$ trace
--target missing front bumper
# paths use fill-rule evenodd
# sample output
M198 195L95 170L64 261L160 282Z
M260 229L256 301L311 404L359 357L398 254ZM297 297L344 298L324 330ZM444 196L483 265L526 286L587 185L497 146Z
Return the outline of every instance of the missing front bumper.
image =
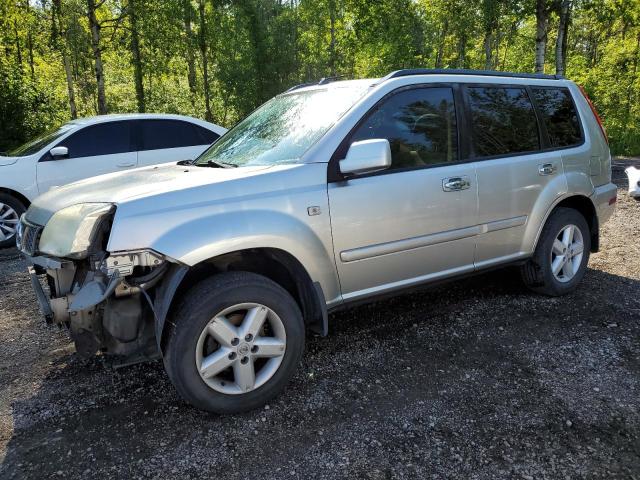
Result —
M114 356L114 360L127 364L157 358L158 351L154 327L154 310L147 290L155 298L154 286L163 277L167 268L158 257L147 255L136 257L130 255L131 262L124 262L122 257L115 257L116 265L129 268L131 273L135 267L145 268L152 271L141 276L124 278L120 276L120 268L98 268L87 262L74 262L46 257L26 257L29 263L28 272L41 312L48 323L67 328L79 354L85 357L90 357L99 351ZM141 281L130 285L127 280L132 282Z

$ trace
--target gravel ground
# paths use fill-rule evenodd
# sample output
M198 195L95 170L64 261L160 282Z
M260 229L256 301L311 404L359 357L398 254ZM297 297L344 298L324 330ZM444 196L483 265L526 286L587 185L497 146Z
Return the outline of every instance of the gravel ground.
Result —
M330 317L330 337L309 339L303 365L285 392L266 408L246 414L222 417L205 414L186 405L177 396L158 361L114 371L99 357L88 361L78 358L64 331L46 326L39 316L23 261L13 249L0 254L0 478L249 478L350 478L373 479L406 478L615 478L640 479L640 206L625 195L626 179L619 164L640 164L639 160L618 160L613 174L620 187L616 216L603 228L601 253L592 255L588 272L578 291L563 298L543 298L523 289L514 270L500 271L339 313Z

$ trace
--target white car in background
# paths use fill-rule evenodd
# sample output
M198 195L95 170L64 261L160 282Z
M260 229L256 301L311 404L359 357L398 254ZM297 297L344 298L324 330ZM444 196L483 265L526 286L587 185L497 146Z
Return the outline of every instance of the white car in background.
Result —
M74 120L7 153L0 154L0 248L15 244L15 233L19 217L36 197L52 188L93 176L155 164L194 159L226 132L226 128L191 117L165 114L123 114L99 116Z

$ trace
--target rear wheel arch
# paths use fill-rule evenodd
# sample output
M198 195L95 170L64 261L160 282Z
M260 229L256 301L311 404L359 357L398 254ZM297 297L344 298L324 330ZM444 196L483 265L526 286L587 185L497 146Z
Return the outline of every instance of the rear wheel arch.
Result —
M590 251L596 253L599 249L599 223L595 207L591 199L584 195L574 195L560 199L549 210L539 230L534 247L534 251L540 239L540 235L545 225L554 212L559 208L570 208L576 210L585 218L590 230L590 234L591 246Z
M327 335L327 312L325 300L322 289L318 283L313 281L303 265L292 255L286 251L274 248L251 248L227 253L211 258L189 268L186 272L182 272L182 277L175 287L175 293L168 293L173 298L161 300L165 303L170 299L170 304L162 317L157 320L160 324L157 331L160 340L159 345L163 352L166 345L166 328L165 321L166 317L171 315L171 310L179 304L180 299L190 288L206 278L225 272L234 271L243 271L258 274L270 279L286 290L294 299L302 312L306 327L313 332L323 335Z
M590 229L587 219L578 209L573 207L560 206L554 209L543 227L540 239L531 258L521 266L521 276L526 286L539 293L552 296L558 296L566 294L574 290L582 279L586 270L591 249L591 240Z

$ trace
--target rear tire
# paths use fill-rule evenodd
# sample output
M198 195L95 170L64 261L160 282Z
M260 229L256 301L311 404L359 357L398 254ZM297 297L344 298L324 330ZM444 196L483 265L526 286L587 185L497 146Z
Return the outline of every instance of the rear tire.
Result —
M22 203L14 197L8 194L0 192L0 249L15 246L16 244L16 238L15 236L18 222L21 215L26 211L26 207Z
M551 296L560 296L575 290L585 274L589 258L591 243L591 233L586 220L581 213L571 208L559 207L549 217L541 233L534 255L526 264L521 267L521 276L526 286L536 292Z
M164 356L165 369L178 392L185 400L198 408L217 413L235 413L251 410L263 405L280 393L293 375L301 359L304 350L305 330L302 315L296 301L281 286L263 276L247 272L226 272L199 282L187 292L167 322L169 330Z

